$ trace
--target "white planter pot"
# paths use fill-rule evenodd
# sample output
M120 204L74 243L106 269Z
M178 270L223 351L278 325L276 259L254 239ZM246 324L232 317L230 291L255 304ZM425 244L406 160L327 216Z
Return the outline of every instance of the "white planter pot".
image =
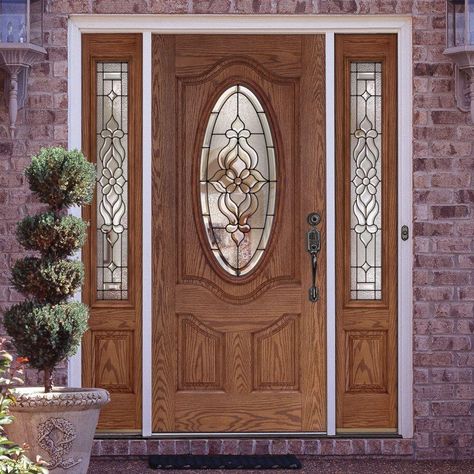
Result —
M93 389L55 388L51 393L44 393L43 388L33 387L26 387L15 390L16 403L11 406L11 413L15 418L14 422L6 427L7 434L11 440L20 445L26 442L29 447L27 454L33 461L38 454L47 462L47 466L52 474L86 474L88 468L94 435L101 407L110 401L109 393L102 389Z

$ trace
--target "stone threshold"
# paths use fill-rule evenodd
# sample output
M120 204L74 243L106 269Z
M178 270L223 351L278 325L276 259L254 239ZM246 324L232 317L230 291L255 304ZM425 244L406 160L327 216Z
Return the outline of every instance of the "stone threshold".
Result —
M217 439L131 439L119 438L115 439L95 439L91 456L99 457L104 456L144 456L152 454L194 454L198 455L217 454L237 455L242 454L292 454L306 456L351 456L384 457L410 459L414 457L414 440L397 438L358 438L350 439L338 438L316 439L295 438L287 439L280 438L274 439L253 439L249 438L235 439L231 438Z

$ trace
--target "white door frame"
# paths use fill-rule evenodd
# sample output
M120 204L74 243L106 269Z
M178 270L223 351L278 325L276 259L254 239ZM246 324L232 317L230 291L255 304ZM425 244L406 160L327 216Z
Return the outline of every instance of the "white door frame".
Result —
M398 40L398 224L410 226L410 238L406 241L399 240L398 264L398 433L405 438L413 437L412 298L412 174L412 20L410 16L356 15L124 15L70 15L68 23L68 147L81 149L81 77L81 33L113 33L136 32L143 34L143 406L143 436L151 436L152 380L152 278L151 257L152 253L151 204L152 189L151 176L152 154L151 106L152 82L152 33L171 34L211 33L218 34L326 34L326 124L334 124L334 33L397 33ZM335 162L335 129L329 125L326 129L327 219L327 428L326 436L336 435L335 299ZM68 383L75 386L81 386L81 351L68 362ZM80 210L75 208L74 213L80 215Z

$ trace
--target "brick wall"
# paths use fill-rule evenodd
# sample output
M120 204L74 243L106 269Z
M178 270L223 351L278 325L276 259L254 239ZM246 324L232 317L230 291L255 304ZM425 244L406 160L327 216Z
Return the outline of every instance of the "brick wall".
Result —
M119 0L49 0L44 20L47 60L33 68L30 76L28 105L19 113L17 139L7 139L8 124L4 101L0 99L0 311L20 298L8 284L8 268L21 252L13 237L15 224L24 215L38 210L26 189L22 172L31 154L46 145L67 145L67 17L69 13L233 13L383 14L398 13L413 15L414 123L413 185L414 189L414 360L415 456L438 458L474 457L474 354L472 350L474 327L474 224L473 215L474 128L467 114L459 112L455 106L452 64L442 53L445 43L445 0ZM318 454L360 454L413 455L411 443L379 440L297 441L250 441L244 440L242 445L249 449L288 450ZM118 453L122 454L182 448L180 442L163 442L151 448L144 442L96 442L96 454ZM200 445L205 452L217 443L222 450L230 441L208 441ZM57 374L57 382L65 382L65 368ZM36 375L29 372L28 381L34 384ZM192 449L193 443L184 442L183 449Z

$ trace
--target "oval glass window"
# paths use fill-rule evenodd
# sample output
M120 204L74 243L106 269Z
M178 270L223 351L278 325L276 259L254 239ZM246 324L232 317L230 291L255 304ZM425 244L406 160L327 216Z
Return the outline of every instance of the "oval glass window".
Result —
M251 90L241 85L236 85L227 89L218 99L209 117L202 148L200 168L200 184L201 210L207 236L211 250L221 267L233 276L245 276L253 270L264 255L269 241L275 211L276 185L277 181L274 144L267 116L259 100Z

